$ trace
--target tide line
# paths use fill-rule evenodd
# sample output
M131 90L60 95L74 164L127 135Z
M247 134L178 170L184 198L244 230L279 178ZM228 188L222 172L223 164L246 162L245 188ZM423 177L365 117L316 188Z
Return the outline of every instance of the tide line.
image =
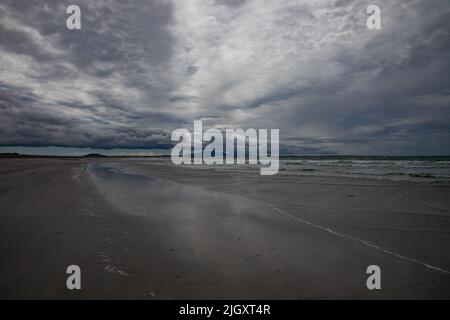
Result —
M313 223L312 222L295 217L274 205L273 203L262 202L269 206L276 211L293 220L327 232L336 236L344 238L361 243L366 246L382 252L388 255L404 260L421 265L429 269L450 275L450 271L444 269L439 267L434 266L428 263L396 253L392 251L381 247L371 243L363 239L358 238L342 233L336 231L321 225Z

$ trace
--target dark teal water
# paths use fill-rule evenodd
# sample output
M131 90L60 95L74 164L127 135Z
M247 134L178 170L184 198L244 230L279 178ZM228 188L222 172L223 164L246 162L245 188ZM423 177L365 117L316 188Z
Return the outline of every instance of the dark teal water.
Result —
M281 165L285 171L294 172L301 172L304 174L316 174L330 176L345 176L360 177L385 178L395 180L422 180L445 181L450 181L450 157L442 156L433 156L429 157L421 156L408 157L366 156L325 156L320 157L285 157L281 159Z
M280 169L279 174L326 176L331 176L365 178L386 179L400 181L448 182L450 182L450 156L282 156L280 159ZM255 171L255 174L259 174L259 165L202 165L184 165L190 168L195 169L227 171ZM147 163L165 165L173 165L169 157L164 158L136 158L132 160L143 164Z

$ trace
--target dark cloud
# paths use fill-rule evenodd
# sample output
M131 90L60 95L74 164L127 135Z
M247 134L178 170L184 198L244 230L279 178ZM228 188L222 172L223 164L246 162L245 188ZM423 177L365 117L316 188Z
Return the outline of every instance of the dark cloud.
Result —
M94 116L83 118L59 114L50 110L42 111L43 108L36 104L29 104L29 100L25 102L21 99L7 93L0 91L0 110L3 122L0 127L1 139L1 145L6 146L20 145L25 146L48 146L84 147L93 146L106 149L115 148L144 148L169 149L170 145L170 132L161 128L147 128L143 126L136 126L129 124L119 124L105 120L107 117ZM158 119L166 119L160 114L152 114L151 116ZM82 108L77 104L70 104L69 108Z
M205 126L256 128L280 128L281 152L309 154L450 154L450 67L449 63L450 45L448 1L444 0L429 1L379 2L382 12L382 30L369 31L366 27L366 9L370 1L345 0L308 2L238 0L209 2L198 1L190 5L183 1L156 0L120 1L77 1L82 13L82 30L76 31L65 28L66 9L73 1L47 1L5 0L0 3L0 118L0 145L95 147L112 148L169 148L171 130L180 127L190 127L194 119L205 118Z

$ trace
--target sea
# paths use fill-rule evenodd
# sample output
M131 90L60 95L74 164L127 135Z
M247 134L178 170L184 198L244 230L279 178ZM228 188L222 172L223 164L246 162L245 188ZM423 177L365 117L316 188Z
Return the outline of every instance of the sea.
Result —
M450 182L450 156L333 156L280 156L279 175L323 176L344 177L362 178L385 179L399 181L418 181L441 182ZM204 164L202 165L181 165L194 169L229 171L250 171L254 170L259 172L260 165L208 165ZM135 160L144 163L150 161L154 164L160 164L164 165L171 164L170 157L155 158L135 158Z
M450 156L444 156L358 156L301 156L297 157L281 157L280 164L281 171L286 171L292 173L298 173L304 175L335 176L399 180L424 181L450 181Z

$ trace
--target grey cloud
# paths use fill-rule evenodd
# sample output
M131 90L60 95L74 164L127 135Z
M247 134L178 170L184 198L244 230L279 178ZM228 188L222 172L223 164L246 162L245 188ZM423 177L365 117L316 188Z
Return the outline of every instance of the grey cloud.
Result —
M90 117L81 119L76 117L64 116L54 112L50 109L40 109L40 105L24 105L23 101L1 91L0 96L0 111L2 115L2 125L0 129L0 145L7 146L17 145L26 146L44 146L48 145L57 146L80 147L94 146L107 149L119 147L124 148L153 148L166 149L170 147L170 132L164 129L125 125L118 125L105 120L101 117ZM75 104L70 108L80 107ZM160 114L155 117L163 118Z
M0 88L1 145L59 145L91 147L169 148L171 130L191 124L193 119L206 118L209 126L280 128L282 152L317 154L350 153L362 154L413 153L436 154L449 153L450 91L450 47L448 2L444 0L401 2L381 1L383 30L370 31L365 27L367 1L347 0L333 1L235 1L197 2L189 8L184 1L78 1L82 11L82 31L72 31L65 28L65 9L70 1L47 1L3 0L0 9L4 18L0 24L1 77Z

